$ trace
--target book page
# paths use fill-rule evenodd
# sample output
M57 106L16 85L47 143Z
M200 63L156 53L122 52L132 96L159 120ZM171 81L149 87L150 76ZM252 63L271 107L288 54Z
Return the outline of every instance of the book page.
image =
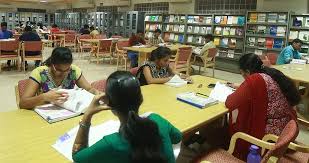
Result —
M221 102L225 102L228 96L234 92L233 89L227 86L226 85L219 82L217 82L215 87L211 92L209 97L210 97L217 100Z
M179 75L174 75L174 77L172 79L165 83L167 85L175 87L180 87L187 84L187 80L186 82L183 78L182 80Z
M94 97L94 95L83 89L77 88L79 89L61 89L57 91L62 91L67 92L69 96L67 101L61 105L59 106L64 108L77 113L81 113L89 106L91 102Z

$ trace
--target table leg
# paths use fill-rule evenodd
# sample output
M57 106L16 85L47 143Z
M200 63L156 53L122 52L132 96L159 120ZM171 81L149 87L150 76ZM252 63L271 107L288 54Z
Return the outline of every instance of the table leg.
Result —
M139 51L138 58L138 66L141 66L146 60L147 62L148 54L149 53L140 52Z

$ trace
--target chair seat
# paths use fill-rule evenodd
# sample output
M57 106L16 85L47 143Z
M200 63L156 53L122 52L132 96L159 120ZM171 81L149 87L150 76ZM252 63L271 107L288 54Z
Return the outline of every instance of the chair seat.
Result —
M92 48L92 46L90 45L83 45L85 46L80 46L80 48L84 49L88 48Z
M205 155L201 158L201 161L207 161L215 163L244 163L243 161L238 159L232 155L230 154L226 151L222 149L214 149L210 151Z
M25 59L31 59L29 60L34 59L41 59L42 57L42 55L38 55L36 56L25 56Z
M176 69L187 68L187 66L186 62L184 63L179 63L176 65ZM175 66L175 62L171 62L170 65L170 67L174 67Z
M305 153L299 152L291 151L287 153L282 157L280 158L279 163L306 163L309 161L309 153Z

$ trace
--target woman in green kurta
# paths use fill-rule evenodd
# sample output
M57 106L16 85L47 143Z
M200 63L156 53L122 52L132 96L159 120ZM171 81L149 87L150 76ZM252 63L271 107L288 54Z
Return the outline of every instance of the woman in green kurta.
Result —
M174 163L175 161L172 145L180 142L182 138L181 132L166 120L157 114L152 113L147 117L143 118L138 115L138 111L143 99L141 92L139 81L128 72L118 71L110 75L108 79L107 78L106 94L96 96L92 102L81 120L79 130L73 146L73 160L78 163L84 162L91 163L97 162L112 163ZM121 124L118 132L105 136L99 141L91 147L88 147L88 134L92 116L97 113L104 110L111 110L119 119ZM104 101L104 105L100 104L100 100Z

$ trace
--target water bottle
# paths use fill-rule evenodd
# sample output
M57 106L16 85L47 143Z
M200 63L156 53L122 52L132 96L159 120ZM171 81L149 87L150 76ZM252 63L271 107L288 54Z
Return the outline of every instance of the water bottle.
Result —
M251 145L249 151L249 153L247 157L247 163L260 163L261 161L261 157L258 150L259 150L259 147L255 145Z

